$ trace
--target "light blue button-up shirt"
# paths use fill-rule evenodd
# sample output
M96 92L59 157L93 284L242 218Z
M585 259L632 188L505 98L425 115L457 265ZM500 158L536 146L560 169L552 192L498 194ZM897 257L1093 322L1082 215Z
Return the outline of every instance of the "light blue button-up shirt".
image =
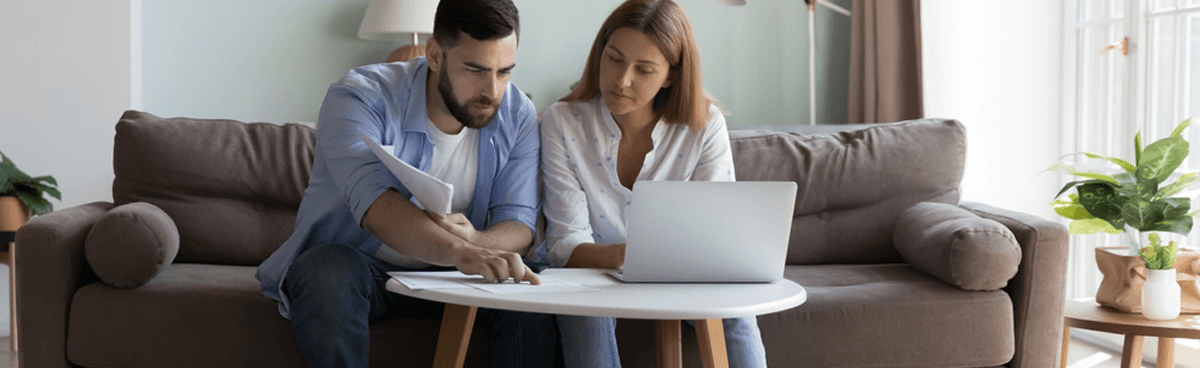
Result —
M407 198L412 195L368 149L358 136L360 131L381 144L394 146L394 156L425 172L429 170L434 144L427 136L425 99L428 68L424 57L404 63L374 64L355 68L329 88L318 117L318 131L312 173L298 212L294 234L258 268L256 276L260 281L264 295L279 302L280 313L289 319L289 303L281 288L286 271L297 255L309 247L327 243L337 243L355 246L364 253L373 256L384 244L360 226L365 212L384 191L392 187ZM464 214L478 230L483 230L496 223L510 221L522 222L533 231L537 215L538 157L540 145L536 111L531 101L513 84L509 83L495 118L479 132L478 171L473 198Z

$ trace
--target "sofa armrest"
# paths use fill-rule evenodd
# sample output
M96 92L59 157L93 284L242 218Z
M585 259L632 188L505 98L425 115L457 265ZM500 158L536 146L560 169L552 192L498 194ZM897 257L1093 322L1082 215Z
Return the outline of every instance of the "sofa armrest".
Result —
M114 206L111 202L95 202L58 211L34 218L19 229L16 236L15 260L17 309L19 313L18 324L19 360L21 367L71 367L66 355L67 327L70 301L76 290L95 279L86 263L84 255L84 242L92 226Z
M958 205L984 218L997 221L1009 228L1017 240L1022 252L1022 258L1016 275L1004 289L1010 296L1014 304L1015 354L1008 367L1052 367L1058 365L1059 359L1065 298L1066 269L1069 250L1068 243L1069 236L1067 228L1063 225L1028 214L1002 209L979 203L963 202Z

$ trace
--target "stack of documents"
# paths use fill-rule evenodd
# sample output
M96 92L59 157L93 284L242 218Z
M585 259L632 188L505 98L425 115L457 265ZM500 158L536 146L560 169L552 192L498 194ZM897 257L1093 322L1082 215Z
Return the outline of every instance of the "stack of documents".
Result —
M453 196L453 186L414 167L394 156L390 150L386 149L360 131L360 138L413 196L415 203L422 209L443 216L449 215L451 211L451 200Z
M502 283L487 283L479 275L466 275L459 271L400 271L387 274L411 290L436 289L473 288L499 294L516 293L549 293L572 292L592 292L600 290L588 286L546 275L538 275L542 285L533 285L527 282L519 283L506 282Z

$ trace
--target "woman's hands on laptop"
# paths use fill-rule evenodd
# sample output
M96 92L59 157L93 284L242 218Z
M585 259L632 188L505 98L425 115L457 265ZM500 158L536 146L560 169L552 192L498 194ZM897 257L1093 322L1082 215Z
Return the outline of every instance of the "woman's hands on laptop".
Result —
M566 265L569 268L604 268L621 269L624 265L626 244L622 243L618 244L605 244L583 243L577 246L572 252L570 257Z

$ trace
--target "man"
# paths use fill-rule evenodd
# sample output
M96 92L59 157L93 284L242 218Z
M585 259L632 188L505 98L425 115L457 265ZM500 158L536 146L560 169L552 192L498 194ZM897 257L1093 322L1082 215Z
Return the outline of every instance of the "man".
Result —
M320 112L313 171L298 213L295 232L257 271L264 295L279 302L280 313L291 320L295 337L311 367L367 367L369 355L369 322L391 314L407 316L438 316L444 305L387 292L385 286L388 271L415 270L447 265L468 274L480 274L487 282L540 282L535 274L521 262L521 255L532 243L537 206L537 170L539 143L536 112L531 102L508 80L514 66L519 34L519 16L511 0L442 0L436 12L434 36L427 44L427 57L403 63L375 64L356 68L330 87ZM554 333L551 316L480 309L477 324L492 327L493 366L549 366L553 358ZM398 158L454 186L453 214L443 217L420 210L410 199L411 194L366 147L359 137L360 131L393 151ZM424 340L435 336L413 336Z

